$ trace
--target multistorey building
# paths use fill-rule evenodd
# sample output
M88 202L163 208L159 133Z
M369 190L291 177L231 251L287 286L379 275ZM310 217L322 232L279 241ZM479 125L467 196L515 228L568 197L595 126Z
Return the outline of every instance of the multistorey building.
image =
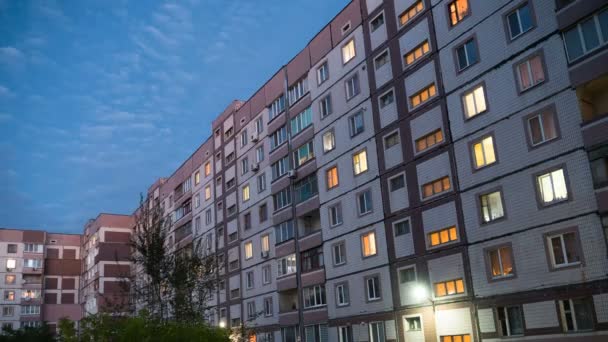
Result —
M81 236L74 234L58 234L29 230L0 229L0 291L2 295L0 303L1 310L0 321L2 328L9 328L16 329L37 326L46 321L53 330L60 319L64 317L78 322L83 314L78 300L80 279L80 252Z
M472 341L504 338L601 341L608 332L608 298L606 233L608 204L607 178L607 77L608 12L603 1L353 0L292 59L246 101L234 101L213 121L211 137L169 178L160 180L149 189L149 196L158 199L173 223L169 243L179 249L196 243L219 258L219 291L210 299L209 321L220 326L245 327L253 341Z

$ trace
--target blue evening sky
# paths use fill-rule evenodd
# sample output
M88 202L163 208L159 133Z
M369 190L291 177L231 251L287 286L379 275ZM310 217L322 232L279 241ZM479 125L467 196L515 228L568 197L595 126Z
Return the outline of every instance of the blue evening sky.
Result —
M167 1L79 0L68 1L0 0L0 227L43 229L58 232L81 232L86 220L102 212L131 213L138 204L140 194L159 177L170 175L209 135L211 121L234 99L247 99L283 65L299 52L314 35L347 4L348 0L174 0Z

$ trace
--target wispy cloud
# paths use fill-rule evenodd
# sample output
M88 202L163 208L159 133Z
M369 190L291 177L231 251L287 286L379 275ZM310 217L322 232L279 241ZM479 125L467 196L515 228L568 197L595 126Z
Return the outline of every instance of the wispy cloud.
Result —
M13 65L17 64L22 63L25 57L24 53L15 47L11 46L6 46L4 47L0 47L0 63L7 65Z

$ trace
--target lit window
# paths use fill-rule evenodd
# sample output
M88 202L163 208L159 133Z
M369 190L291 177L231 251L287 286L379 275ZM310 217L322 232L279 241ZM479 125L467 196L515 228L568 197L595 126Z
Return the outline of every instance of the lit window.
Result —
M242 192L243 200L244 202L249 200L250 198L250 189L249 185L247 185L242 188Z
M492 164L496 162L496 158L494 149L493 136L488 136L473 144L472 149L473 147L474 160L475 168L478 169Z
M16 260L14 259L7 259L6 264L6 269L15 269L16 267Z
M364 130L364 124L363 111L360 111L350 117L349 118L349 126L351 138L363 132Z
M518 37L533 28L533 21L531 12L529 4L525 3L524 5L518 8L507 16L508 27L511 40Z
M373 32L379 28L384 24L384 13L380 13L380 14L375 17L375 18L371 20L370 24L371 28L371 32Z
M270 251L270 244L269 240L270 238L268 234L261 236L261 250L264 254L265 251L266 253Z
M608 9L605 9L589 18L581 21L574 27L563 33L564 40L569 61L572 62L608 43Z
M424 4L422 0L418 1L413 5L407 9L400 15L399 16L399 21L401 25L402 26L406 24L411 21L414 17L424 9Z
M444 244L459 240L458 237L456 226L451 227L447 228L437 231L429 233L428 236L430 246L433 247Z
M420 138L416 140L416 152L420 152L430 148L433 146L443 142L443 134L441 129L439 129L435 131Z
M368 232L361 236L362 250L364 258L365 257L376 255L377 251L376 250L376 245L375 232Z
M540 114L535 115L531 117L527 120L528 128L528 132L531 144L531 145L536 146L554 139L558 137L557 129L556 120L554 112L547 111Z
M469 334L465 334L463 335L449 335L439 337L441 338L440 342L471 342L471 337Z
M467 40L468 41L456 48L456 54L458 65L458 71L461 71L478 62L478 55L475 44L476 44L474 39Z
M355 44L354 39L351 39L350 41L345 44L342 48L342 58L343 64L347 63L354 58L356 53L355 50Z
M417 93L411 96L410 97L410 104L411 108L414 108L426 102L430 99L436 95L436 89L435 84L431 84Z
M327 62L324 62L321 66L317 68L317 79L318 85L319 85L326 81L329 77L329 73L328 66Z
M333 130L332 130L325 132L323 135L323 146L324 152L328 152L334 149L335 147L335 138Z
M478 86L462 95L462 100L464 105L465 117L468 119L473 117L487 110L487 105L486 103L484 85L478 85Z
M211 167L210 162L206 162L204 168L204 172L205 176L209 176L211 172Z
M592 299L589 297L585 298L582 298L559 300L559 306L561 314L562 326L565 332L576 331L584 331L593 330L594 326L593 317L594 317Z
M209 200L211 197L211 189L209 185L208 184L205 188L205 200Z
M464 19L470 14L468 0L455 0L450 2L448 6L450 18L450 25L454 26Z
M428 40L425 40L424 42L414 48L404 56L404 60L406 65L410 65L417 61L430 51Z
M321 99L319 103L321 118L324 118L332 113L331 97L332 96L328 95Z
M380 281L378 276L374 276L366 278L367 300L369 301L373 301L381 299L380 288ZM379 341L381 340L377 340L375 341Z
M196 171L195 175L194 179L195 177L195 185L198 185L200 182L200 172L198 171Z
M434 285L435 293L435 297L440 297L464 293L464 283L462 279L453 280L435 283Z
M546 236L549 244L549 250L552 263L552 266L556 268L580 264L581 259L578 247L577 233L573 232L569 232Z
M541 83L545 80L543 65L543 63L540 55L536 55L520 63L516 66L518 81L520 90L523 91L533 87Z
M427 198L434 195L447 191L451 189L451 184L450 180L448 176L446 176L431 182L427 183L422 186L423 190L423 198Z
M337 166L333 166L335 167L332 167L326 171L327 187L329 189L331 189L339 185L338 171Z
M422 327L421 326L421 318L420 316L416 316L414 317L406 317L405 320L405 330L409 332L410 331L421 331Z
M512 248L509 246L505 246L503 247L495 248L488 251L488 258L490 263L491 275L492 279L497 279L506 277L510 277L514 275Z
M396 131L384 137L384 141L385 149L387 150L392 147L398 144L399 142L399 133Z
M5 275L5 283L6 285L10 285L15 284L16 278L16 276L14 275Z
M355 73L352 77L346 80L345 83L346 99L349 100L360 93L360 85L359 81L358 74Z
M353 162L354 174L357 175L367 171L368 169L366 150L363 150L353 155Z
M15 299L15 291L11 290L7 290L9 291L4 291L4 300L7 301L14 301Z
M253 249L252 242L250 241L248 242L246 242L244 246L245 254L245 259L251 259L253 256Z
M370 213L372 210L372 203L371 190L367 190L357 195L357 201L358 211L360 216L363 215Z
M484 194L480 196L481 213L482 223L488 223L497 220L504 217L504 212L501 194L500 190L495 192Z
M536 180L541 201L544 205L560 202L568 199L568 191L565 179L564 170L562 169L557 169L557 170L537 176Z
M374 59L375 69L377 70L389 62L389 59L388 50L386 50Z

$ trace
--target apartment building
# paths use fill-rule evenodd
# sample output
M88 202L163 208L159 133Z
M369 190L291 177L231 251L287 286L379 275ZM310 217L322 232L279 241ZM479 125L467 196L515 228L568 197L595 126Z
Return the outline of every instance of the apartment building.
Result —
M61 317L65 317L78 322L83 314L78 300L80 279L80 253L81 235L57 234L41 231L6 229L0 229L0 291L2 295L0 302L1 311L0 322L2 328L9 327L16 329L31 326L38 326L45 320L53 330Z
M80 289L79 303L83 308L83 316L95 314L100 312L123 313L130 312L130 291L132 250L130 245L132 232L135 225L134 217L130 215L124 215L101 213L94 219L89 220L85 226L82 238L82 264L81 268L82 278Z

